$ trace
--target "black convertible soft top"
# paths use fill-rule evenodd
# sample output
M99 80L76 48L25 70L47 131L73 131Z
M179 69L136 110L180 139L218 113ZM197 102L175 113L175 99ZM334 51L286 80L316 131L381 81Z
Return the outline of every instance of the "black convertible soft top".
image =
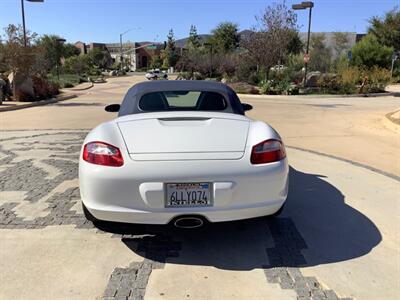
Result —
M232 113L244 115L244 110L238 97L234 91L228 86L222 83L210 81L182 80L160 80L158 81L149 81L136 84L129 89L122 102L118 116L121 116L140 113L145 113L145 111L141 110L139 106L139 101L143 95L156 92L190 91L209 92L213 92L221 94L227 101L227 106L222 112Z

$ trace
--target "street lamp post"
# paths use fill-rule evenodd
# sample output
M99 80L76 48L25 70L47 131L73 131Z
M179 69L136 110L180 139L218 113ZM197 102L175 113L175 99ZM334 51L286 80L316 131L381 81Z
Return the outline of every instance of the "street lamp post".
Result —
M24 0L21 0L22 19L23 25L23 31L24 45L26 48L27 44L26 29L25 19L24 4ZM44 2L44 0L28 0L26 1L33 2Z
M132 30L130 29L120 34L120 68L121 72L123 68L123 49L122 36Z
M130 29L120 34L120 69L122 72L123 66L123 49L122 36L129 32L133 30L140 29L141 29L141 27L137 27L137 28Z
M66 40L62 38L58 38L57 40L56 38L57 46L56 44L57 56L57 66L56 64L57 70L57 76L59 82L60 80L60 63L61 57L60 48L63 43L67 41Z
M304 80L303 84L305 88L306 86L307 74L309 58L309 48L310 40L311 26L312 8L314 7L314 3L310 1L306 1L308 2L301 2L300 4L296 4L292 5L293 10L303 10L309 8L309 13L308 32L307 39L306 52L304 58L305 67Z

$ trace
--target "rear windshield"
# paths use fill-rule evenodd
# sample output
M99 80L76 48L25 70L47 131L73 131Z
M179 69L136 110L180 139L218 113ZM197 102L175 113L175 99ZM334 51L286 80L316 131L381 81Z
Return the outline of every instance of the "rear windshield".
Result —
M155 111L167 111L186 110L209 111L221 111L227 109L227 102L224 96L216 92L206 91L167 91L163 92L154 92L143 95L139 101L139 107L142 111L146 111L150 112Z

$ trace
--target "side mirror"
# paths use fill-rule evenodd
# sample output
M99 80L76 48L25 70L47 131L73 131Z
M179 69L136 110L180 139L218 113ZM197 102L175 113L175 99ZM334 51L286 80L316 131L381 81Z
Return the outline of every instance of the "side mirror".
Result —
M244 111L248 111L254 108L253 107L253 106L249 104L246 103L242 103L242 106Z
M120 104L111 104L109 105L108 105L105 107L105 111L110 112L118 112L120 109Z

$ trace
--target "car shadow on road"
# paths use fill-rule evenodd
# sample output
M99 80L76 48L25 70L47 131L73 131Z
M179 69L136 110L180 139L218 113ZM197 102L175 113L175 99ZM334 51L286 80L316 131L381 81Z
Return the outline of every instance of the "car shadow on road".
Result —
M374 247L378 245L382 238L378 229L368 217L345 203L343 194L334 186L328 182L324 176L304 173L291 168L290 173L290 192L285 208L281 216L276 218L260 218L234 222L229 222L210 224L197 230L189 230L177 229L170 226L144 226L109 223L97 224L98 228L104 231L121 234L123 243L134 252L144 257L152 260L177 264L209 266L229 270L249 270L257 268L276 267L302 267L344 261L363 256L371 251Z

